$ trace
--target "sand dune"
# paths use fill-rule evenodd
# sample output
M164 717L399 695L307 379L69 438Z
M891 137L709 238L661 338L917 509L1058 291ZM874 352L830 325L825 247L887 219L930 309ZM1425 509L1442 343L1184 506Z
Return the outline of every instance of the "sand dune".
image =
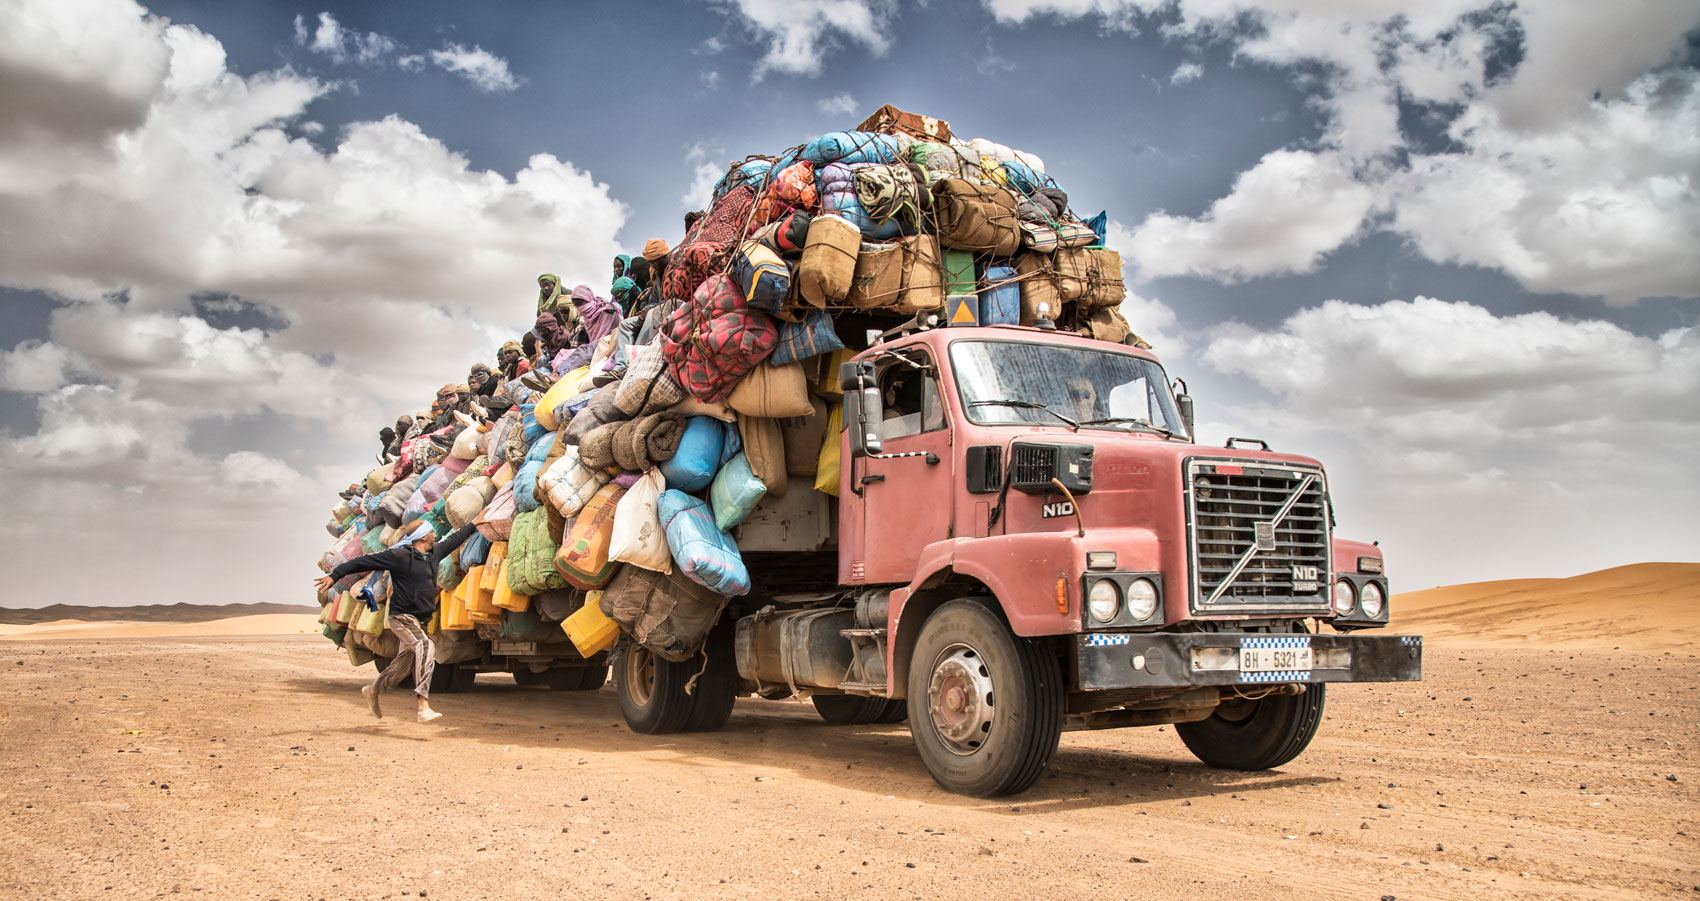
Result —
M314 614L262 614L232 617L196 622L141 622L107 621L92 622L72 619L26 624L0 624L0 640L101 639L134 638L169 638L207 636L288 636L318 633L321 628Z
M1462 584L1394 595L1391 604L1394 629L1443 639L1449 644L1483 646L1534 646L1650 650L1693 650L1700 642L1700 563L1646 563L1617 567L1564 579L1521 579Z

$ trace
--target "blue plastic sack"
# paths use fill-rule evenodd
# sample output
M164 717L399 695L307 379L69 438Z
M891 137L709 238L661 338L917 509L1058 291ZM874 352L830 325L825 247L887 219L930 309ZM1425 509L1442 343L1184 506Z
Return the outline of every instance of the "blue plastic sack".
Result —
M663 493L658 503L658 511L674 562L687 577L717 593L734 596L746 594L750 588L749 574L736 545L729 534L717 528L709 505L701 499L677 490L668 490Z
M368 495L362 502L362 507L367 514L375 513L378 509L389 490L385 490L377 493Z
M1005 161L1000 165L1007 177L1009 186L1024 196L1030 196L1042 188L1055 186L1055 182L1047 176L1039 174L1023 161Z
M853 190L836 190L820 193L823 212L834 213L848 220L860 230L864 238L871 241L890 240L902 236L902 222L896 218L876 223L869 215Z
M743 450L741 434L734 422L721 422L723 430L723 439L722 448L719 459L719 466L723 467Z
M723 531L729 531L744 521L766 493L766 485L752 472L746 455L740 452L721 468L711 485L710 498L716 527Z
M531 403L520 404L522 431L522 437L528 447L535 443L539 439L550 431L539 423L535 415L535 404Z
M900 156L898 142L894 136L870 132L852 131L839 131L819 136L804 146L800 154L801 158L819 166L835 162L854 163L898 163Z
M660 465L667 487L687 492L698 491L710 485L722 459L727 424L711 417L698 416L689 418L674 456Z
M491 548L491 543L483 534L475 533L466 539L459 551L460 569L464 571L485 563Z
M537 481L544 467L546 458L556 437L555 433L546 432L543 437L529 447L525 461L516 473L513 484L517 512L528 512L537 508L541 504L536 495Z
M759 190L765 186L774 163L766 159L751 159L731 169L717 182L712 191L712 201L718 201L733 189L746 184L753 185Z
M980 291L980 316L982 325L1019 325L1021 312L1020 284L1012 281L1017 275L1016 268L1007 266L988 266L985 271L985 280L989 285L1009 281L1009 283L986 288Z
M1092 228L1097 237L1095 242L1089 246L1101 248L1106 246L1108 217L1106 211L1102 211L1086 221L1086 225Z
M781 366L829 353L845 347L836 332L831 315L822 309L806 312L800 322L781 323L779 333L779 339L770 358L772 365Z

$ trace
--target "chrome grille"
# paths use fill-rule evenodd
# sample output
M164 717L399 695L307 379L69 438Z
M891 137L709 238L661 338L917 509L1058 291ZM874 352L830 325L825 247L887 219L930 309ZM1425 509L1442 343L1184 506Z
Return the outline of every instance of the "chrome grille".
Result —
M1200 611L1245 610L1327 610L1331 576L1330 539L1325 479L1319 469L1221 461L1190 461L1187 470L1189 544L1193 569L1193 607Z

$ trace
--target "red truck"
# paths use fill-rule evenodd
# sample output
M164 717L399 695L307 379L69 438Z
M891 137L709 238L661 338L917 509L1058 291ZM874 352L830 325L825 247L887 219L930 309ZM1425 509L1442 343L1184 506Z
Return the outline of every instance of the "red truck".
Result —
M947 790L975 796L1009 795L1029 788L1048 765L1063 731L1172 724L1188 749L1209 766L1251 771L1282 766L1303 751L1320 726L1327 683L1420 680L1421 637L1354 634L1386 626L1388 587L1379 547L1336 537L1326 472L1318 461L1236 438L1217 448L1194 443L1190 397L1177 394L1153 353L1038 327L923 327L876 340L841 369L843 421L840 498L798 488L764 503L735 534L757 588L730 605L701 655L684 663L668 662L627 641L613 655L614 680L627 723L641 733L718 729L740 695L809 697L828 722L908 722L928 772Z

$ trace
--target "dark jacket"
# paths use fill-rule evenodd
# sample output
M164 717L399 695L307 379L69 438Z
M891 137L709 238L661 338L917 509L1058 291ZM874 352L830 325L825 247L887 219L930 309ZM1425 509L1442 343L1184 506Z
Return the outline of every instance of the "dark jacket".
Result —
M427 624L437 608L438 590L435 579L437 568L441 561L456 551L476 530L474 524L468 524L439 540L429 555L420 553L411 545L359 557L337 566L329 574L334 582L354 573L381 571L390 572L392 585L390 615L411 615L422 625Z

